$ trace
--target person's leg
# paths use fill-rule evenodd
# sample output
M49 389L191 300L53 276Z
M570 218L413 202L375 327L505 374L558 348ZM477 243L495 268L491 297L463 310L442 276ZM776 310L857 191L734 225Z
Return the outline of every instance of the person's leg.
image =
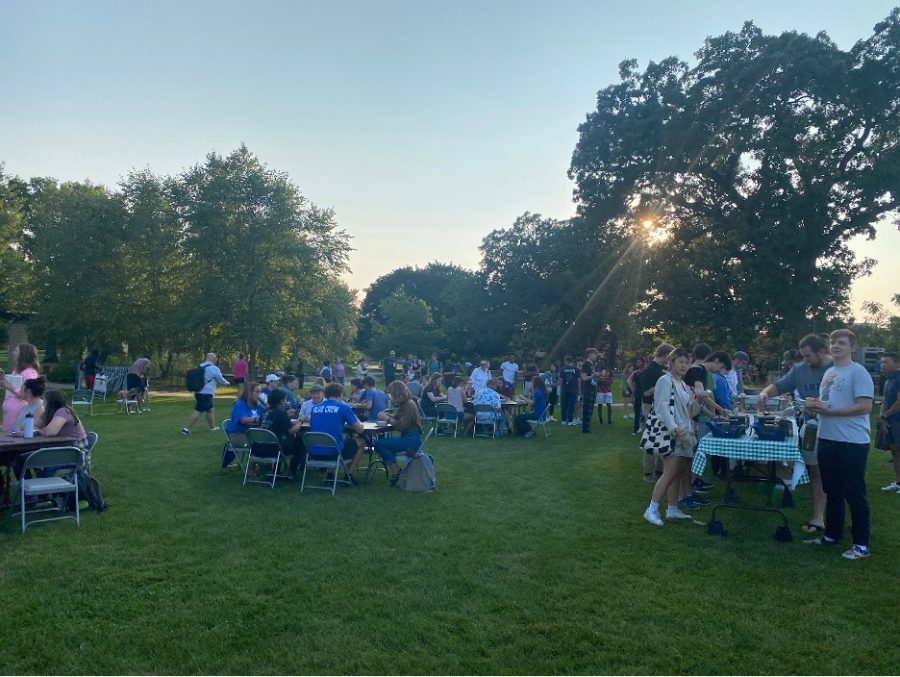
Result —
M210 407L206 412L206 416L209 426L210 430L216 429L214 410L214 407Z
M549 392L548 399L548 417L552 417L554 414L555 408L557 401L557 392L555 388L551 388Z
M839 443L830 440L820 439L818 451L819 466L823 489L826 494L825 523L825 536L832 541L840 541L843 535L845 513L844 502L844 482L841 476Z
M671 506L677 506L677 498L673 499L670 491L672 484L676 481L681 469L680 465L677 458L671 455L664 459L664 469L663 474L656 483L653 490L650 502L644 514L645 519L656 525L662 525L663 523L659 514L659 504L663 497L668 497L668 504Z
M590 392L583 393L582 420L582 433L590 433L590 424L594 406L595 400L594 394Z
M892 459L895 476L895 481L900 485L900 443L891 446Z
M853 544L868 548L870 540L870 512L865 481L865 472L869 448L869 444L856 444L846 443L842 452L842 468L844 475L846 492L845 497L850 510L852 538Z
M611 399L608 400L606 405L607 411L607 424L611 424L613 423L612 419L612 415L613 407Z
M637 434L641 425L642 413L642 405L641 398L635 395L633 399L633 414L634 418L633 425L633 434Z
M818 465L807 465L807 469L810 481L810 490L812 505L812 515L808 524L824 527L825 521L825 516L826 496L823 487L820 469Z

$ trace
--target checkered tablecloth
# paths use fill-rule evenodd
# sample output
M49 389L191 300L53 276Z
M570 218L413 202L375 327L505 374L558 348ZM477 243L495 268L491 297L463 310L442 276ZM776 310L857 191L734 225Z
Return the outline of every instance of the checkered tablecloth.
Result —
M802 463L802 457L799 450L797 437L791 437L783 441L770 441L747 437L733 439L713 437L710 433L700 439L697 453L692 464L692 472L701 476L707 464L707 455L721 456L737 460L765 462L770 461L781 461L789 463Z

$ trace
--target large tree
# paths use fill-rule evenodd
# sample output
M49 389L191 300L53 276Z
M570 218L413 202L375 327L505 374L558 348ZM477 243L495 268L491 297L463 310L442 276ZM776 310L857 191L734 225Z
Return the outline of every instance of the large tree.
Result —
M791 33L768 37L749 22L740 32L707 39L693 68L673 57L640 72L633 61L622 63L620 83L599 91L597 108L579 128L580 136L571 164L579 215L608 237L621 234L623 242L647 240L646 229L669 237L657 247L619 247L635 261L627 270L645 272L633 283L646 292L634 309L644 323L677 334L707 335L716 340L746 345L757 331L796 336L806 330L810 319L846 314L850 285L871 263L855 260L847 241L857 234L874 236L873 226L880 218L896 218L900 198L900 150L898 132L900 11L896 10L868 38L844 53L823 34L813 37Z

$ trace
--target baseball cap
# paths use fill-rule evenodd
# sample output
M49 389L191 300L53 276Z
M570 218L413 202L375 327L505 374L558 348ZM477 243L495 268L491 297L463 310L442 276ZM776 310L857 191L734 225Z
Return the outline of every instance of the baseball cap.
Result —
M309 389L308 392L312 393L313 392L323 392L325 388L321 385L316 383L317 384L313 384Z
M392 356L396 354L394 350L392 350L388 353Z
M742 351L736 351L733 356L734 359L744 360L749 362L749 356L746 352Z
M280 380L279 376L273 373L271 373L266 376L266 383L268 383L272 381Z

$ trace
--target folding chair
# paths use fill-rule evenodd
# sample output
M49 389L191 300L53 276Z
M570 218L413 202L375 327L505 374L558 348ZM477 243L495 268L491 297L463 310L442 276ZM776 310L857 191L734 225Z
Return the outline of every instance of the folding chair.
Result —
M497 435L497 417L503 415L488 404L474 404L475 421L473 428L473 439L476 437L488 437L495 438ZM491 418L488 420L479 420L478 413L486 414L490 414ZM479 429L490 428L490 434L479 434Z
M435 435L438 436L442 434L442 430L449 436L451 426L454 439L457 437L459 422L458 414L456 408L451 404L442 402L437 404L436 409L437 414L434 427Z
M528 422L533 433L540 426L543 430L545 438L549 438L549 408L545 407L545 410L540 418L535 420L529 420Z
M225 421L221 427L226 439L223 449L222 460L222 468L230 467L233 461L236 461L241 471L245 471L245 461L246 457L250 452L250 446L245 432L230 433L226 430L230 421Z
M108 376L98 374L95 378L92 393L93 399L97 399L102 398L104 402L106 401L108 381L109 381Z
M137 414L139 413L137 395L140 389L132 389L125 391L124 396L116 400L117 406L117 412L124 409L126 415L133 413Z
M433 415L426 415L421 405L421 399L413 398L416 403L421 421L431 423L433 428L436 424L437 418L438 418L436 413ZM423 393L423 398L426 397Z
M88 407L90 415L93 416L93 391L86 389L76 389L73 393L71 404L73 408L80 407Z
M92 474L92 453L99 440L99 435L95 432L91 431L86 433L87 441L87 447L84 451L85 461L85 466L88 474Z
M304 445L306 449L306 458L301 483L301 494L306 486L305 482L307 471L310 467L328 470L334 475L330 486L323 484L322 486L310 485L311 489L322 489L331 492L334 497L338 481L349 486L349 480L337 478L347 476L347 469L336 439L327 433L311 432L306 432L303 437Z
M270 484L268 480L248 480L248 476L250 464L255 462L261 465L273 465L271 486L274 490L276 479L291 479L289 475L279 473L280 464L285 458L278 439L274 433L269 430L258 428L250 428L246 434L250 450L244 470L244 478L242 486L245 486L248 482L253 483Z
M18 484L18 491L20 496L21 526L22 533L32 524L72 518L80 526L80 514L77 479L75 473L84 466L84 456L82 451L76 447L51 447L33 451L26 457L23 468L23 477ZM61 500L51 507L34 508L26 513L26 497L34 496L64 494L75 493L75 515L60 514L66 512ZM37 470L48 467L61 467L74 469L69 479L57 476L33 479L23 479L28 470ZM45 512L58 512L60 516L27 521L26 515Z

